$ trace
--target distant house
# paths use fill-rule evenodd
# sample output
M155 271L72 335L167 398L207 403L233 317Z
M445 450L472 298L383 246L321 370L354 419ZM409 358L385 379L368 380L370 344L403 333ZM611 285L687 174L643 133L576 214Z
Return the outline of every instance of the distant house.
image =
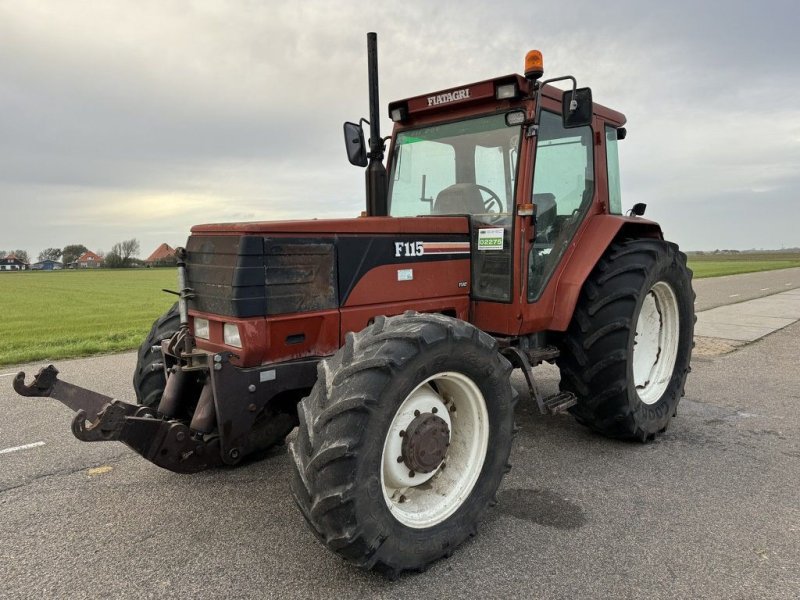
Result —
M103 258L91 251L87 251L80 255L77 260L69 265L70 268L98 268L102 266Z
M29 267L29 265L20 259L15 256L13 253L3 258L0 258L0 271L16 271L27 270Z
M148 266L175 265L175 249L163 242L158 248L156 248L153 252L145 261Z
M64 268L63 263L55 260L48 259L46 260L37 262L31 265L31 270L42 270L47 271L60 270Z

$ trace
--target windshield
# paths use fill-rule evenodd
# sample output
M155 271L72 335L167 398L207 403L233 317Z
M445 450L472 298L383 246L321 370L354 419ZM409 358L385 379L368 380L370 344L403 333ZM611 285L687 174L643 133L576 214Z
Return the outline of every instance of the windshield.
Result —
M458 122L405 131L397 135L390 181L389 202L391 216L413 216L435 214L467 214L510 213L512 207L520 133L520 126L506 126L505 113Z

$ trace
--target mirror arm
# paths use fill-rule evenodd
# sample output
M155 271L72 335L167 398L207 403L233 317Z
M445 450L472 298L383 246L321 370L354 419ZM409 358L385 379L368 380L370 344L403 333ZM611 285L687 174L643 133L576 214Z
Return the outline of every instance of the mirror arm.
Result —
M572 81L572 89L571 93L572 97L570 103L570 113L577 109L577 103L575 99L575 95L577 87L577 82L575 76L567 75L538 82L540 81L535 82L535 113L533 127L533 131L530 135L537 135L538 128L540 120L541 108L541 92L544 85L559 81L568 80Z

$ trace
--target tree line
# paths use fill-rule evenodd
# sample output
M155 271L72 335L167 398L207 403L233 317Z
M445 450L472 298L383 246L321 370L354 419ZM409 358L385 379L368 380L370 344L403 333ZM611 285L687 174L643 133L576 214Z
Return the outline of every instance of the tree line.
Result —
M136 238L114 243L110 252L106 253L99 251L95 253L103 259L103 265L108 268L124 268L139 265L142 261L137 259L140 249L140 243ZM89 250L84 244L71 244L60 248L53 247L42 250L37 257L39 262L48 260L61 262L66 266L77 261L80 256ZM13 255L25 263L31 263L27 251L20 249L8 251L0 250L0 258Z

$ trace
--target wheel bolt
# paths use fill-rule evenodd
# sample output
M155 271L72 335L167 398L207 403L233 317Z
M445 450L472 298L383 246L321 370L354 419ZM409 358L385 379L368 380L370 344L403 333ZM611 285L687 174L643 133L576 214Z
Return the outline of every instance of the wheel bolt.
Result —
M414 416L417 417L420 415L420 411L419 410L415 410L414 412Z
M450 408L451 413L452 412L455 412L456 410L455 404L454 406L453 404Z
M403 495L401 495L398 500L400 504L401 503L404 503L406 501L406 497Z
M413 477L412 478L415 476L415 472L412 470L410 471L409 472L409 477Z
M399 433L400 438L401 437L405 437L406 433L405 430L401 430Z
M404 460L403 456L402 455L397 457L397 461L398 463L402 463Z
M431 410L432 413L435 414L439 411L438 410L437 407L433 407Z

